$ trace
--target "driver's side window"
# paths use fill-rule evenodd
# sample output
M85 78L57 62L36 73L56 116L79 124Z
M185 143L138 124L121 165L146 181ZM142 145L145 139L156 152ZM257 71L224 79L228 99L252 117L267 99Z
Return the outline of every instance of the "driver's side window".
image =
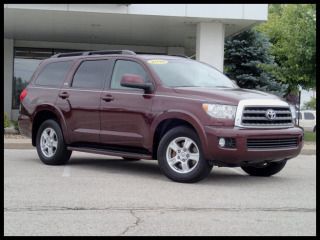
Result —
M120 83L121 79L124 74L133 74L141 76L142 79L146 82L147 82L147 74L141 65L133 61L123 60L117 60L115 64L111 81L111 89L133 89L131 88L125 87L120 85Z

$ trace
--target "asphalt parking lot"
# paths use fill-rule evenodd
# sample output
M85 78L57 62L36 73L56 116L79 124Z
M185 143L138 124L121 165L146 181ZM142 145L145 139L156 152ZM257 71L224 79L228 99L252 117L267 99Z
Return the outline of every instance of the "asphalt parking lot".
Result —
M316 155L302 155L289 161L286 166L279 174L269 178L249 177L239 168L230 169L214 167L208 178L196 184L185 184L173 182L161 174L156 161L148 161L128 162L115 157L74 152L68 165L62 166L48 166L41 163L35 150L4 149L4 235L11 235L203 235L316 235Z

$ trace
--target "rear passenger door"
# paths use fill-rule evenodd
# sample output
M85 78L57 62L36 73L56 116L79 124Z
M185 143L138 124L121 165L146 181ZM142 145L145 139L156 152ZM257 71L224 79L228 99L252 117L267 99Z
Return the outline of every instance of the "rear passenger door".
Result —
M64 115L68 129L70 139L72 143L99 143L100 125L100 96L104 85L110 74L110 60L106 59L96 59L94 60L84 60L79 62L78 66L73 75L65 85L69 85L61 89L58 98L57 102Z

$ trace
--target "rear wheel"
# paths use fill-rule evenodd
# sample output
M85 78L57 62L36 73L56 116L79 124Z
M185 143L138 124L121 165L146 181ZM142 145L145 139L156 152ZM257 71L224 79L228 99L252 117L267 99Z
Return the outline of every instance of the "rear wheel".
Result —
M196 182L201 180L207 176L210 172L213 166L214 165L205 159L204 159L201 146L200 141L196 133L191 129L187 127L177 127L168 131L162 138L159 145L157 155L160 168L165 175L169 178L174 181L187 183Z
M36 146L38 154L42 162L49 165L58 165L65 164L69 159L71 155L72 151L68 150L65 144L63 136L61 129L59 125L56 121L52 120L45 120L41 125L38 130L36 138Z
M250 175L255 176L262 176L267 177L275 174L279 172L283 169L286 164L287 160L281 160L283 161L271 162L265 163L257 165L253 165L241 166L241 167L244 171Z

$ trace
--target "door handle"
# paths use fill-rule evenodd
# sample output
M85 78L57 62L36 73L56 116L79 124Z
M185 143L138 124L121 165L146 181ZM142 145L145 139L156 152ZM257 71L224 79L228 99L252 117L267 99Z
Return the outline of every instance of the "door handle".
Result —
M102 99L103 100L107 102L113 101L114 99L114 97L112 95L108 94L106 95L101 97Z
M65 99L69 97L69 96L68 92L61 92L63 93L59 93L59 97L63 99Z

